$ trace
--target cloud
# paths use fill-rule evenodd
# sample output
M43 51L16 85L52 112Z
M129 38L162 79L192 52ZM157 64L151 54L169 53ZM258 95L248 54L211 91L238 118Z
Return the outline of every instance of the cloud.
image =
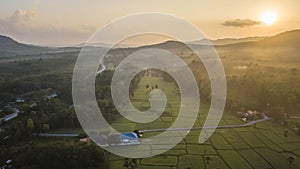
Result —
M80 25L76 27L64 27L47 23L40 22L37 16L38 16L36 11L32 9L27 10L17 9L11 16L4 18L0 18L0 34L8 35L14 38L23 42L27 42L36 44L49 45L64 45L76 43L81 43L87 39L93 32L94 28L88 28L88 26Z
M10 16L6 18L0 18L0 33L3 34L9 34L7 35L14 34L21 34L25 32L31 28L34 27L36 20L36 12L33 10L24 10L18 9L20 10L17 10Z
M29 10L22 10L18 9L20 10L16 10L13 15L12 15L8 18L6 20L8 23L16 26L22 26L31 25L35 22L36 18L36 11L31 9Z
M229 26L236 27L240 27L240 28L253 26L261 24L261 22L259 21L257 21L249 19L236 19L232 20L228 20L222 23L223 26Z

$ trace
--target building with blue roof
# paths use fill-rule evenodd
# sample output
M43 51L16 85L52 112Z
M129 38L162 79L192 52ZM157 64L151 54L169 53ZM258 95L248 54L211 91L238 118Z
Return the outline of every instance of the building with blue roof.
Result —
M126 133L121 133L121 143L126 144L140 144L140 142L137 134L133 132L124 132Z

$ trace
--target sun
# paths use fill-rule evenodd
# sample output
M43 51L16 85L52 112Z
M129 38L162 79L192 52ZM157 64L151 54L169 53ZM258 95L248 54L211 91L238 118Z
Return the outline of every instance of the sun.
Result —
M261 22L267 25L271 25L275 23L277 19L277 14L273 11L267 11L263 13L260 20Z

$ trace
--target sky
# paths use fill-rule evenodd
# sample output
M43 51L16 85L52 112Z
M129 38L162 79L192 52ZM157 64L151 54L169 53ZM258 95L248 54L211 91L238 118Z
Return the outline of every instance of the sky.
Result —
M0 34L12 37L20 42L39 45L58 46L71 45L84 43L96 30L118 18L133 14L144 12L158 12L165 13L177 16L191 23L200 29L208 38L213 39L225 38L230 37L234 38L256 36L270 36L285 31L300 28L300 0L209 0L128 0L37 0L0 0ZM269 25L261 21L262 16L268 11L274 15L276 21ZM152 39L157 42L157 37ZM141 37L138 41L142 41Z

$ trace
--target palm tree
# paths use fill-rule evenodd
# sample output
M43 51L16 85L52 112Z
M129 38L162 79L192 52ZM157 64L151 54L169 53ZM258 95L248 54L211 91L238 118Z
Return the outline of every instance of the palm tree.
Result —
M297 102L297 95L293 92L291 92L290 94L289 92L288 99L290 110L290 112L293 112L294 108L293 108L295 103Z
M290 164L290 169L292 169L292 163L294 162L295 158L291 156L288 158L288 160Z
M26 128L28 129L30 138L31 138L32 134L32 130L34 129L34 124L33 119L29 118L28 120L27 118Z
M135 169L137 166L137 160L136 159L132 159L130 163L131 163L130 167L132 168L130 169Z
M287 138L288 136L288 130L285 130L284 133L284 137Z
M123 166L123 167L128 168L129 166L129 161L128 160L130 159L126 158L125 157L125 162Z
M210 159L210 157L206 157L206 164L208 165L210 162L211 157Z

